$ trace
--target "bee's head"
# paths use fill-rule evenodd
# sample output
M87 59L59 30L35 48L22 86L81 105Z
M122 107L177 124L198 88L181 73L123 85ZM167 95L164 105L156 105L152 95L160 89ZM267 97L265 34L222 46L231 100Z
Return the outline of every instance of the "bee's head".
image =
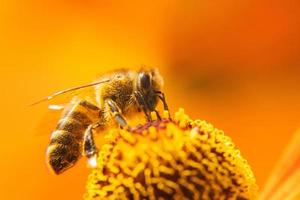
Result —
M147 105L148 109L153 110L154 110L158 101L158 98L156 94L157 91L160 91L163 85L163 81L162 77L159 72L158 69L151 69L145 70L143 69L138 72L137 81L137 90L143 97Z

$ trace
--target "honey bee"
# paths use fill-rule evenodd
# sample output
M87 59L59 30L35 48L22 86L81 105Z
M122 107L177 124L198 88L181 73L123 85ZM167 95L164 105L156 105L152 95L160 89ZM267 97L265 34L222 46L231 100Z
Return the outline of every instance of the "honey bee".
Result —
M157 69L142 69L137 71L122 69L104 75L96 81L89 84L60 91L34 104L50 100L58 96L77 91L77 94L72 94L72 100L64 108L60 119L55 130L52 133L46 155L48 164L55 174L60 174L73 166L82 156L86 156L91 166L95 168L96 164L97 148L94 141L94 134L95 132L113 124L116 124L123 128L130 128L126 120L127 117L138 112L143 112L147 120L152 121L150 112L155 112L159 120L160 118L159 112L155 109L160 99L163 104L164 110L168 110L168 106L164 94L161 90L163 85L163 79ZM79 97L80 92L86 88L92 88L94 92L83 97Z

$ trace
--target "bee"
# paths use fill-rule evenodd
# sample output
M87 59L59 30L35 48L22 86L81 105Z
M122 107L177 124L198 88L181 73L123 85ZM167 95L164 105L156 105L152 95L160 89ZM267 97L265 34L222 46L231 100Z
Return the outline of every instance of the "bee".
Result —
M142 69L138 71L128 70L124 69L111 72L102 76L94 82L88 84L60 91L34 104L50 100L58 96L66 94L71 94L76 90L77 94L72 94L72 99L64 108L55 130L52 133L49 144L47 148L46 156L48 164L55 174L60 174L75 165L78 160L83 156L87 157L89 164L94 168L97 164L96 159L98 151L94 141L94 133L98 131L114 124L118 125L122 128L130 128L125 118L138 112L143 112L147 120L152 121L150 112L155 112L159 120L160 118L159 112L156 109L159 99L163 104L164 110L169 110L164 93L161 91L163 84L163 79L158 70L152 68L150 69ZM92 88L94 92L81 98L79 94L86 88Z

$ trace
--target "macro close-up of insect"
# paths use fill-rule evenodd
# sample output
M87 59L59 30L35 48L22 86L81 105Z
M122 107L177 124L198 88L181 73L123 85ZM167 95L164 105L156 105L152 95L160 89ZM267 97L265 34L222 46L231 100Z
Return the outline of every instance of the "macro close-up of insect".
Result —
M71 101L64 106L56 105L49 105L49 109L59 109L63 110L59 121L56 128L52 133L49 145L47 149L47 162L56 175L61 173L73 166L81 156L86 156L91 167L97 166L96 159L98 150L94 141L94 135L95 130L100 130L115 125L125 128L130 129L130 126L125 118L140 112L144 112L147 121L151 121L151 112L155 112L158 119L162 118L156 108L158 101L161 100L164 106L164 110L168 110L168 108L164 94L161 90L163 85L163 81L162 77L157 69L142 69L139 71L121 69L102 76L96 81L90 84L80 86L60 91L40 101L33 104L34 105L45 101L49 101L53 98L71 93ZM85 89L93 87L92 92L79 96L84 93Z
M120 199L129 200L183 200L198 199L300 200L300 39L300 0L206 1L117 1L23 0L4 0L0 7L0 48L1 114L2 131L0 149L0 199L19 200L63 200L67 199L78 200Z

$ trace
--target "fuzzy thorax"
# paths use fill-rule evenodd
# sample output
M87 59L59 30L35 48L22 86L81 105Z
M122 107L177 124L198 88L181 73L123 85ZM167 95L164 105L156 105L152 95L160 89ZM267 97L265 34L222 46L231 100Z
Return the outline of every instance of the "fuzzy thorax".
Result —
M104 144L99 152L98 161L98 167L92 170L88 178L86 194L84 195L85 199L257 199L258 190L253 173L247 162L241 155L239 150L235 147L230 138L221 131L204 121L200 120L191 120L181 108L175 115L173 120L166 119L158 120L136 127L129 131L123 130L117 128L109 130L105 138ZM166 118L168 113L163 113Z

